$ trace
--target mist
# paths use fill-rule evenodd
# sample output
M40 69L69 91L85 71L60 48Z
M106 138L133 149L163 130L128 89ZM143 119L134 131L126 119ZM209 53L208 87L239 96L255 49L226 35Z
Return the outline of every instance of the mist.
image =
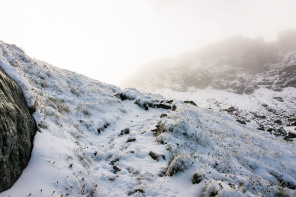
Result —
M227 0L223 1L213 0L205 1L181 0L149 0L137 1L133 0L121 1L117 0L109 1L96 1L92 0L84 1L73 0L59 1L45 1L29 0L25 2L20 0L12 0L1 4L2 9L0 15L2 19L2 27L0 33L0 39L6 42L16 44L25 50L28 55L47 62L56 66L74 71L83 74L100 81L117 85L130 76L143 65L155 60L167 57L175 57L185 53L191 53L211 43L215 43L236 35L252 38L260 36L266 41L275 41L277 33L284 29L296 28L295 23L296 14L295 12L296 2L292 0L265 0L259 1Z
M152 92L167 89L179 92L193 91L199 89L212 88L220 90L227 90L239 94L251 94L262 85L267 88L273 89L276 91L283 91L281 89L289 86L296 87L296 82L292 73L296 70L294 52L296 49L296 29L290 29L279 32L275 41L264 41L263 37L252 38L246 37L240 35L231 37L215 43L210 44L195 51L182 54L177 57L159 59L146 64L121 84L124 87L133 87L146 92ZM275 83L276 75L279 81Z

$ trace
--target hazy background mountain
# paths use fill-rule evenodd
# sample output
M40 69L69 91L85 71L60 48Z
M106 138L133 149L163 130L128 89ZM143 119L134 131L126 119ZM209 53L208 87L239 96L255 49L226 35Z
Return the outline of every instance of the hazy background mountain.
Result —
M183 54L176 58L161 59L147 64L140 69L133 75L128 78L122 85L126 87L134 87L144 91L152 91L165 88L178 91L185 91L195 89L203 89L207 87L211 87L215 89L221 89L240 94L250 94L261 86L272 89L276 91L280 91L285 87L296 87L296 29L290 29L279 33L276 42L264 42L263 37L249 38L241 36L235 36L216 43L211 44L192 53Z
M183 54L176 58L168 58L155 61L148 64L127 79L124 86L137 88L142 91L146 91L160 94L171 99L192 100L200 107L215 109L225 111L230 114L236 119L251 123L257 124L258 129L272 132L276 131L282 127L296 125L296 99L295 95L296 81L296 29L290 29L279 33L276 42L266 42L260 37L254 39L241 36L235 36L224 40L220 42L211 44L192 53Z

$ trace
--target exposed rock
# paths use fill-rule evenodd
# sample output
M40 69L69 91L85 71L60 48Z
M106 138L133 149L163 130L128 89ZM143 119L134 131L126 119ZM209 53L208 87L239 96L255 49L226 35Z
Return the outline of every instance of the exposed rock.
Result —
M241 124L247 125L246 124L246 122L242 120L235 120L238 122Z
M167 117L167 114L161 114L160 117L161 118Z
M174 111L178 108L177 107L176 105L172 105L171 110Z
M140 107L145 109L146 111L149 110L149 103L145 102L141 102L138 100L136 100L135 103L137 105ZM150 105L152 106L152 102Z
M128 128L126 128L122 130L121 131L120 135L125 135L130 134L130 129Z
M149 155L150 157L155 160L158 161L158 155L155 153L151 151L150 150Z
M283 138L288 141L289 140L294 139L292 138L296 138L296 134L292 133L289 133L288 135Z
M171 105L161 103L157 105L158 108L169 109L171 109Z
M36 124L33 118L28 109L25 99L21 90L17 84L12 80L0 69L0 110L1 114L0 119L0 148L1 152L0 157L0 192L10 188L19 177L21 175L22 171L28 164L33 146L33 139L37 129Z
M233 107L228 107L230 108L225 109L225 111L231 113L237 110Z
M280 120L275 120L274 123L281 124L282 124L282 121Z
M123 93L119 93L114 96L116 97L122 100L122 101L127 100L134 100L135 98Z
M198 184L202 181L202 177L196 173L195 173L192 178L192 180L191 178L192 184Z
M171 104L173 103L173 100L161 100L160 103L164 103Z
M197 106L195 102L191 101L184 101L184 103L189 104L193 104L191 105Z
M274 99L279 101L282 102L283 102L283 98L281 97L273 97Z
M106 123L102 126L104 127L97 128L97 130L98 134L99 134L107 128L110 124L111 123Z
M117 166L113 166L113 169L115 174L119 171L120 171L122 170L118 167Z
M119 158L115 158L117 159L113 159L110 163L110 165L113 165L114 167L115 163L119 161Z
M296 121L296 118L288 118L289 121Z
M260 126L256 129L263 131L265 130L263 125L258 125Z
M127 140L127 144L128 142L132 142L136 141L136 138L130 138Z
M264 115L262 115L255 113L252 114L257 118L262 119L266 119L266 116Z
M139 188L140 189L135 189L127 194L130 196L133 195L137 193L142 193L143 194L146 192L144 190Z
M275 131L277 135L287 135L287 133L283 127L279 128L281 129L278 129Z

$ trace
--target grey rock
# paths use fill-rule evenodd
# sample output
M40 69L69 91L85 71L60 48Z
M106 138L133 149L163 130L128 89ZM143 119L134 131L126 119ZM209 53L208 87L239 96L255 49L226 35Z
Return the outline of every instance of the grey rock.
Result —
M26 103L25 99L21 90L18 85L5 74L1 68L0 71L0 142L0 152L0 192L9 189L19 177L24 169L28 164L33 146L33 139L37 129L35 121L30 113Z
M290 140L291 139L296 138L296 134L295 133L291 133L291 132L286 136L283 138L286 140Z
M192 178L192 180L191 178L192 184L199 184L202 180L202 176L196 173L195 173Z
M281 124L282 124L282 121L280 120L275 120L274 123Z
M121 131L120 135L125 135L130 134L130 129L128 128L126 128L122 130Z
M150 157L155 160L158 161L158 155L155 153L151 151L150 150L149 155Z
M196 106L197 106L195 102L193 101L184 101L184 103L189 104Z
M247 123L243 120L235 120L238 122L241 124L247 125L245 124Z
M276 134L279 135L285 135L286 137L287 133L283 127L282 127L280 128L277 130L276 129Z
M161 103L157 105L158 108L169 109L171 109L171 105Z
M137 141L135 140L137 139L132 137L127 139L127 143L130 142L132 142Z
M237 110L232 106L224 110L230 113L234 112L235 111Z

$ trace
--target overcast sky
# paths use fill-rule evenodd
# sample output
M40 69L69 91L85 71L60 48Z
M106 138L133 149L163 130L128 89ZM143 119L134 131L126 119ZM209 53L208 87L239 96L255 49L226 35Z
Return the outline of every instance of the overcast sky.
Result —
M30 56L47 62L56 66L72 70L107 83L117 84L140 66L148 62L162 57L175 56L181 53L195 50L209 43L221 40L228 37L239 34L251 37L263 35L266 40L274 40L278 31L291 28L296 28L296 0L155 0L23 0L0 0L0 15L1 21L0 40L18 45Z

